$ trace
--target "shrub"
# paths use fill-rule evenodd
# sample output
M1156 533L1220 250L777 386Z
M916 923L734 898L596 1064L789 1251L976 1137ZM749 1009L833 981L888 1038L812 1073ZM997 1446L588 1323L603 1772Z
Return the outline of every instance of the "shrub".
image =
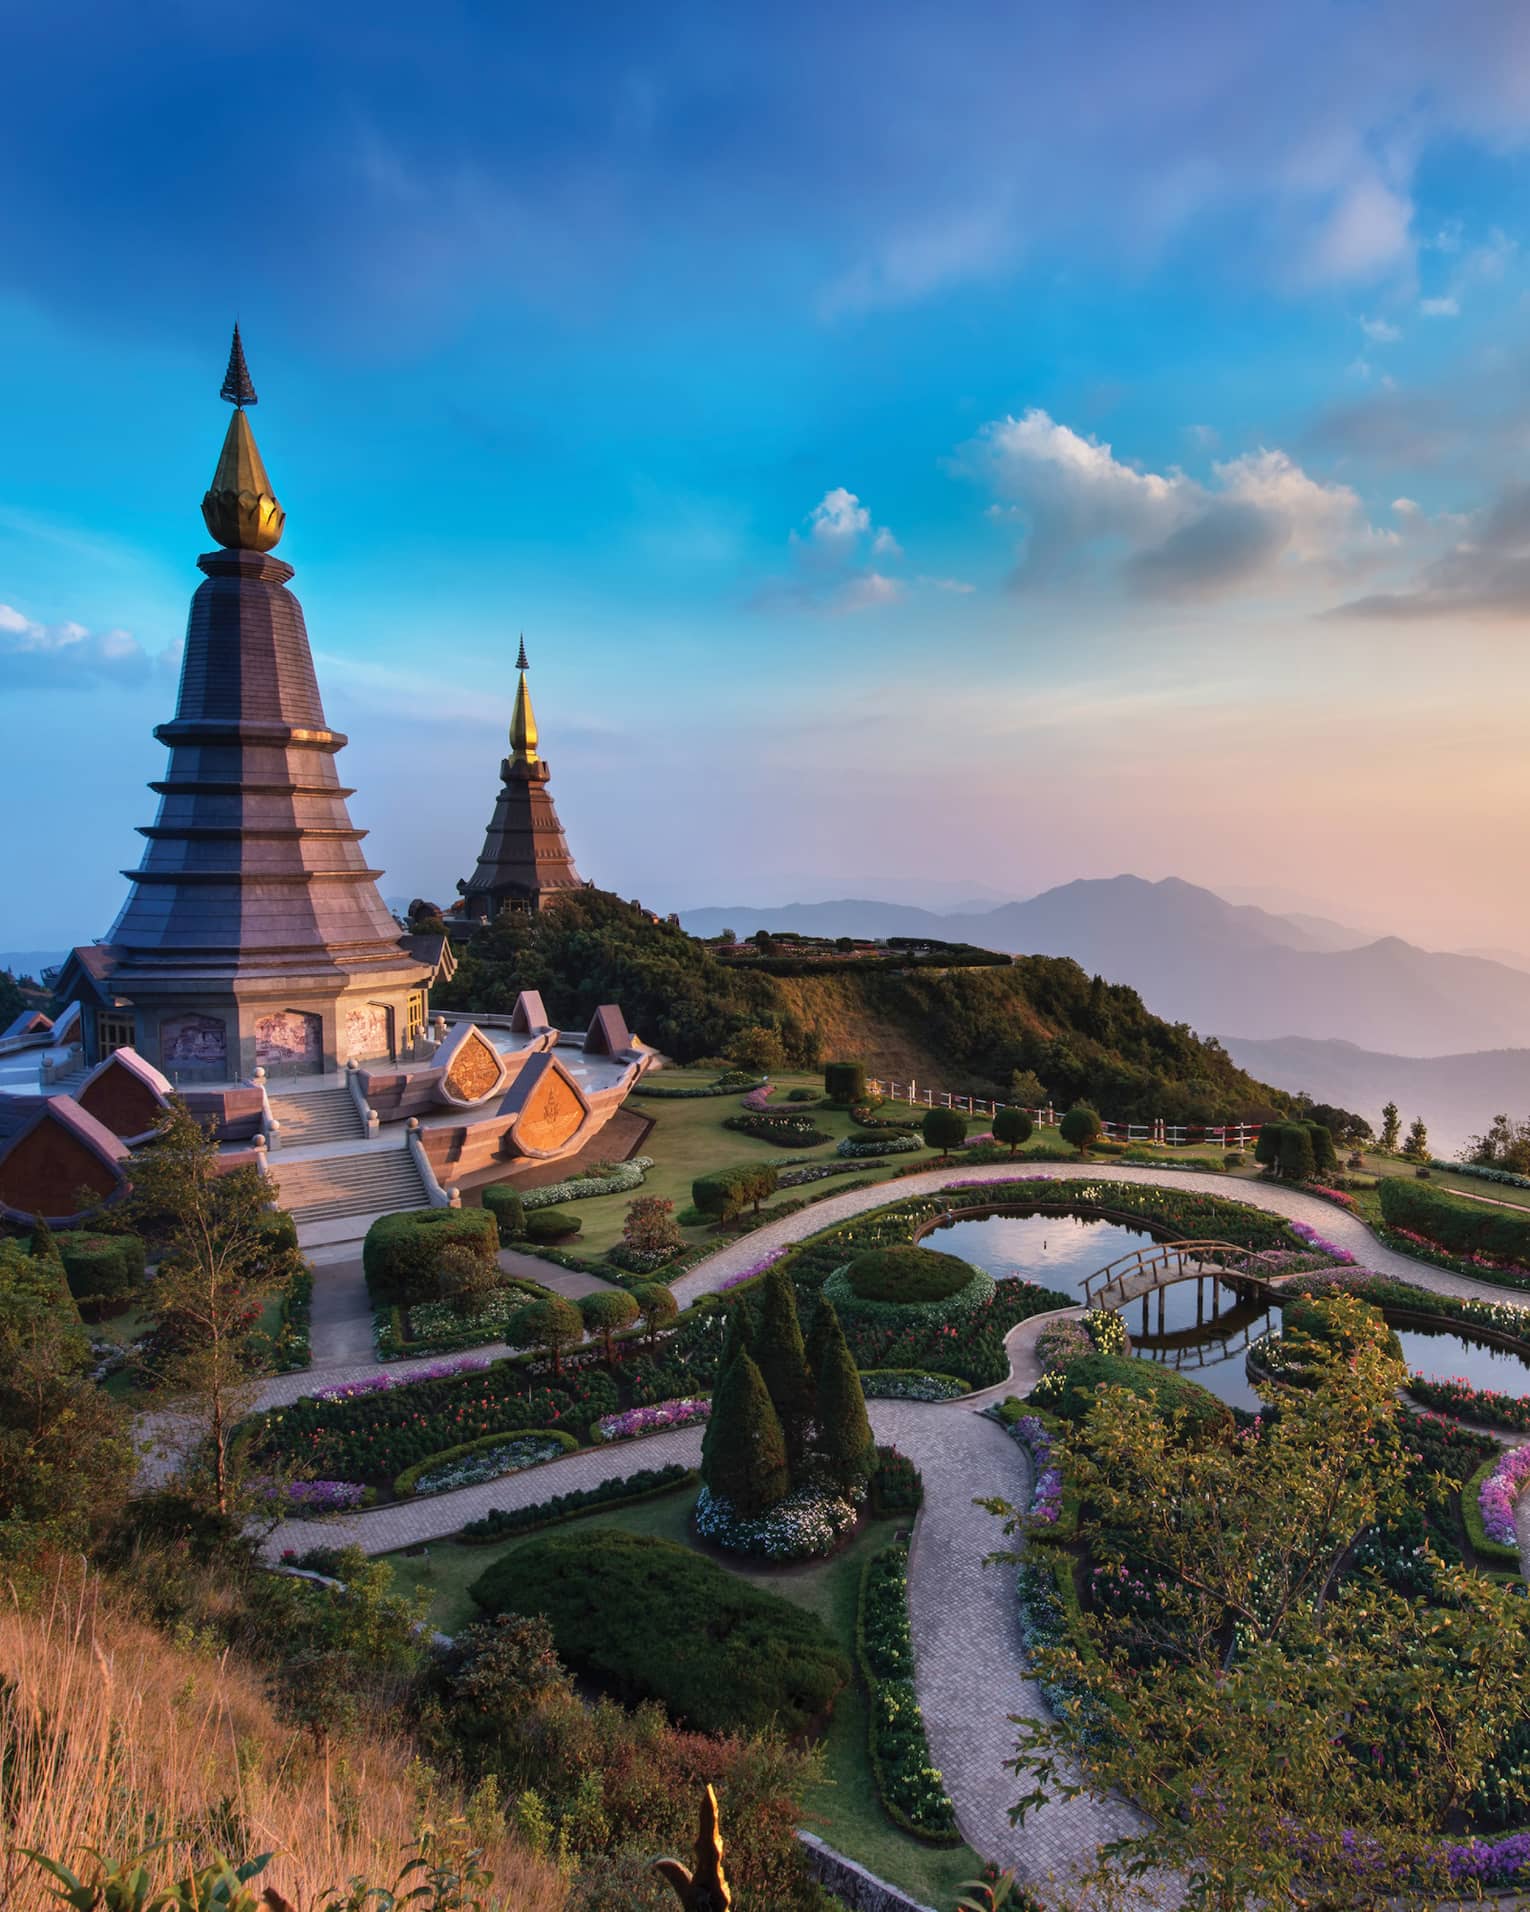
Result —
M142 1284L145 1268L145 1246L141 1238L133 1234L103 1235L82 1230L61 1232L51 1237L62 1263L70 1292L79 1301L103 1305L127 1301Z
M400 1498L447 1491L491 1480L541 1463L578 1448L578 1441L564 1430L537 1429L513 1434L497 1433L442 1450L407 1469L396 1478L393 1491Z
M574 1303L559 1295L551 1294L542 1300L531 1302L512 1316L506 1327L506 1335L513 1345L544 1350L551 1362L553 1374L560 1375L563 1350L583 1340L584 1324L580 1310Z
M577 1305L585 1328L590 1334L601 1338L605 1360L609 1364L612 1359L612 1335L636 1321L639 1314L639 1304L632 1295L621 1289L609 1289L593 1292L580 1298Z
M684 1245L683 1238L674 1220L674 1202L655 1196L640 1196L629 1203L623 1225L621 1245L625 1252L625 1264L643 1273L662 1264Z
M999 1107L993 1118L992 1131L994 1141L1009 1146L1012 1154L1030 1139L1035 1128L1032 1119L1025 1109L1009 1105Z
M1245 1165L1245 1153L1240 1150L1229 1150L1223 1155L1223 1167L1230 1170L1241 1168Z
M576 1215L536 1211L526 1218L525 1239L532 1244L550 1244L573 1239L581 1232L582 1219Z
M630 1192L642 1186L647 1172L653 1165L653 1158L639 1156L622 1163L593 1165L588 1173L553 1184L524 1189L521 1197L523 1208L528 1212L577 1200Z
M914 1369L883 1369L863 1371L860 1376L864 1398L870 1399L901 1399L932 1402L956 1399L971 1391L968 1383L952 1375Z
M866 1071L863 1063L856 1061L839 1061L826 1064L824 1070L825 1093L832 1103L845 1106L862 1102L866 1094Z
M966 1140L967 1128L966 1119L959 1111L945 1107L931 1107L921 1121L921 1132L926 1146L940 1150L944 1159L952 1148L960 1146Z
M868 1327L897 1335L912 1329L928 1338L930 1350L954 1330L952 1324L962 1320L961 1353L967 1353L967 1323L992 1305L999 1288L991 1276L964 1263L968 1278L961 1286L939 1298L922 1301L875 1300L863 1298L852 1284L849 1269L837 1271L824 1282L822 1292L841 1316L861 1366L915 1366L923 1364L904 1346L880 1360L868 1356L862 1330ZM1005 1281L1003 1290L1024 1289L1033 1294L1042 1292L1025 1283Z
M816 1470L834 1489L859 1500L875 1464L875 1444L869 1424L861 1382L838 1320L831 1306L827 1308L822 1354L816 1370L815 1453Z
M437 1297L436 1264L441 1251L449 1245L465 1245L491 1264L497 1259L498 1229L494 1216L484 1209L431 1208L404 1212L378 1218L369 1228L363 1248L363 1267L374 1303L404 1305Z
M816 1147L830 1140L829 1133L816 1127L809 1115L744 1113L726 1118L723 1127L779 1147L796 1149Z
M594 1507L618 1505L669 1492L697 1481L695 1472L676 1462L660 1468L639 1470L626 1478L606 1480L591 1488L577 1489L519 1509L492 1509L488 1514L465 1525L456 1538L467 1544L489 1544L578 1517Z
M877 1448L877 1459L870 1483L870 1500L873 1513L878 1517L917 1512L922 1500L922 1481L911 1461L892 1446L883 1445Z
M871 1249L850 1263L845 1274L855 1295L862 1300L910 1305L942 1301L968 1285L974 1271L971 1265L954 1256L914 1246Z
M1182 1409L1185 1415L1185 1433L1195 1439L1230 1433L1234 1424L1230 1410L1215 1396L1172 1370L1147 1361L1095 1353L1072 1363L1060 1376L1061 1386L1046 1404L1059 1418L1080 1423L1086 1418L1097 1388L1106 1385L1123 1386L1164 1413Z
M919 1137L911 1133L898 1132L884 1136L852 1136L841 1139L835 1153L848 1160L856 1160L880 1157L915 1150L920 1147Z
M823 1100L819 1093L810 1088L798 1087L788 1091L786 1101L793 1103L816 1105Z
M810 1374L793 1285L780 1263L767 1271L759 1291L750 1350L779 1417L790 1462L794 1467L803 1455L815 1409L814 1382Z
M869 1697L869 1755L877 1790L891 1819L918 1837L943 1846L960 1843L952 1805L936 1772L914 1688L914 1651L908 1611L907 1548L896 1544L869 1557L862 1570L856 1626L857 1650Z
M735 1576L691 1550L664 1540L607 1529L588 1529L532 1541L486 1569L469 1591L485 1611L547 1616L560 1658L598 1685L629 1703L656 1698L677 1721L707 1732L763 1732L773 1725L788 1735L804 1735L822 1722L851 1675L846 1657L814 1615Z
M1520 1211L1500 1208L1391 1176L1380 1183L1381 1216L1389 1226L1418 1234L1450 1253L1464 1257L1478 1255L1530 1268L1530 1218Z
M638 1311L638 1318L652 1347L660 1329L667 1326L675 1320L679 1312L677 1299L668 1287L659 1283L643 1283L634 1287L631 1292Z
M1086 1154L1101 1132L1101 1122L1097 1112L1087 1105L1080 1102L1066 1112L1059 1123L1059 1132L1063 1140L1076 1149L1081 1157Z
M713 1409L703 1447L702 1474L704 1485L746 1517L756 1516L785 1496L789 1486L786 1443L781 1422L757 1365L746 1351L739 1354L720 1378L713 1397Z
M519 1189L505 1182L486 1187L481 1194L484 1208L496 1218L500 1242L510 1242L524 1235L526 1231L526 1214Z
M751 1204L757 1213L762 1202L777 1190L779 1170L768 1164L746 1164L733 1168L713 1171L696 1178L692 1184L693 1204L703 1215L724 1223L731 1221Z

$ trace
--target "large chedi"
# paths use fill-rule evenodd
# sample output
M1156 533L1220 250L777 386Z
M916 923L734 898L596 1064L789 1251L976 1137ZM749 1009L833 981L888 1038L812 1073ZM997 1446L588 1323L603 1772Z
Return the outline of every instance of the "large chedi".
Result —
M154 733L171 751L164 778L151 785L162 801L125 903L105 942L73 951L60 978L61 994L80 1003L84 1055L90 1063L125 1045L178 1081L238 1079L257 1067L303 1074L410 1053L424 1022L429 971L412 953L384 904L349 814L335 759L347 740L324 717L301 606L286 587L293 568L271 554L285 526L248 419L255 397L237 327L222 395L236 407L202 511L219 549L197 559L205 578L192 599L175 717Z
M509 735L510 753L500 764L501 786L473 877L458 883L462 915L470 923L488 921L504 910L536 911L556 902L560 896L588 887L577 872L550 794L548 765L538 752L539 736L527 686L528 661L523 640L517 657L518 687Z

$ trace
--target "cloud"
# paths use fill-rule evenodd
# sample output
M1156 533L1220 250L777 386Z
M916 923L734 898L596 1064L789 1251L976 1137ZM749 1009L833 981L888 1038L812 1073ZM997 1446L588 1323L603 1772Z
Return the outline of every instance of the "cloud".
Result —
M768 585L759 596L766 604L783 602L835 612L860 612L894 603L905 591L904 581L888 574L884 566L903 557L901 546L888 527L875 525L870 508L848 487L831 487L806 515L807 534L791 532L789 542L794 561L794 577Z
M1423 565L1409 587L1398 591L1374 593L1338 606L1332 616L1415 620L1451 617L1521 619L1530 614L1530 482L1505 486L1493 502L1465 520L1461 535L1447 550ZM1398 500L1392 508L1407 517L1418 510L1406 500Z
M1365 544L1369 530L1358 497L1348 486L1314 480L1282 450L1264 449L1214 464L1214 485L1204 485L1175 467L1162 473L1140 470L1117 458L1109 444L1083 436L1035 408L1022 416L993 421L958 457L956 469L979 475L1000 495L997 516L1022 520L1025 528L1016 582L1033 584L1069 574L1087 557L1112 557L1127 588L1144 597L1188 600L1218 597L1242 586L1275 578L1281 569L1341 561Z
M843 487L836 487L828 491L808 515L812 535L821 540L835 543L854 539L871 529L870 511L861 504L857 496Z
M1394 343L1402 337L1400 329L1393 323L1383 318L1363 316L1359 321L1361 329L1367 339L1379 344Z
M919 586L957 595L967 595L975 593L977 586L971 582L953 577L939 577L920 575L916 580Z
M1420 299L1419 304L1419 311L1422 316L1432 318L1460 316L1460 305L1456 296L1439 296Z
M1305 262L1304 276L1324 282L1370 280L1412 259L1412 201L1374 175L1353 180L1340 188L1312 243Z
M850 611L872 608L892 603L900 597L904 589L902 581L886 576L874 570L848 580L835 596L834 608Z
M132 634L118 627L95 633L73 620L51 625L32 620L9 604L0 603L0 684L10 687L85 689L101 684L128 685L146 682L156 670L178 666L181 647L180 641L152 657Z

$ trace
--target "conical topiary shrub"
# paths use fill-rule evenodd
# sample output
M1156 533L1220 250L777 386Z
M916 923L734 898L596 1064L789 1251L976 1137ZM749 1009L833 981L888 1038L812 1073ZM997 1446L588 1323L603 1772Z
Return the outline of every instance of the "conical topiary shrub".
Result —
M818 1469L826 1483L854 1499L870 1479L876 1462L875 1443L867 1414L860 1376L831 1303L820 1304L827 1316L823 1334L824 1348L818 1373L816 1459Z
M813 1381L809 1371L793 1286L780 1263L764 1277L759 1313L754 1328L752 1355L767 1388L785 1437L789 1462L794 1468L806 1452L815 1408Z
M704 1485L715 1499L725 1500L744 1518L755 1518L784 1497L789 1487L786 1446L782 1427L760 1371L747 1352L739 1354L715 1390L702 1468Z

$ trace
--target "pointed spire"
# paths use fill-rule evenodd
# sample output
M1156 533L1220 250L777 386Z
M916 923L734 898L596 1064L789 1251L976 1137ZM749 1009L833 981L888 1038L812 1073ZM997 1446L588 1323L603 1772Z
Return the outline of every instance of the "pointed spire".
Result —
M509 735L512 764L534 766L538 763L538 732L527 687L526 672L529 667L522 635L517 662L519 678Z
M219 396L239 408L257 403L258 399L248 369L237 321L234 327L227 369Z

